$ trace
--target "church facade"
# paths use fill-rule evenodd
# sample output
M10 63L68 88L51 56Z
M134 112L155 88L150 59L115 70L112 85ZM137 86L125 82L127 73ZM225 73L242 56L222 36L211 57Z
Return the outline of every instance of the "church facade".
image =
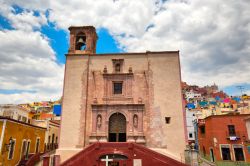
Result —
M56 153L60 156L61 162L65 161L88 146L97 142L118 142L137 143L178 160L183 160L183 156L186 142L181 91L181 76L179 56L179 51L148 52L138 53L96 54L96 44L98 38L94 27L90 26L83 26L79 27L70 27L70 47L66 59L64 83L63 93L61 127L60 131L59 148Z

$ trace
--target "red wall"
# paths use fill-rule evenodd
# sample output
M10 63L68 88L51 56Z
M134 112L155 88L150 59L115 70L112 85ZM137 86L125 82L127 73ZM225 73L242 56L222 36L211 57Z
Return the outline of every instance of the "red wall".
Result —
M166 156L163 155L155 152L143 146L132 143L96 143L91 145L68 160L61 164L61 166L71 166L80 165L93 166L93 165L97 166L101 166L105 165L105 163L100 161L99 157L104 155L107 154L119 154L127 156L129 158L125 161L121 162L125 164L128 166L132 166L133 164L133 159L141 159L142 163L143 166L186 166L186 165Z
M220 144L229 144L230 146L231 155L231 159L234 160L234 155L232 147L233 144L243 145L243 148L245 156L245 160L250 163L250 155L248 152L246 144L244 140L247 139L249 140L246 127L246 124L244 120L249 114L245 115L221 115L211 116L205 119L205 134L201 134L200 126L198 132L198 137L199 141L200 151L203 152L203 146L205 147L205 151L206 155L209 155L210 151L209 149L211 148L213 149L216 160L222 160L220 152ZM236 141L232 141L228 139L228 125L234 125L236 134L240 138ZM214 144L214 138L218 139L217 140L217 144Z

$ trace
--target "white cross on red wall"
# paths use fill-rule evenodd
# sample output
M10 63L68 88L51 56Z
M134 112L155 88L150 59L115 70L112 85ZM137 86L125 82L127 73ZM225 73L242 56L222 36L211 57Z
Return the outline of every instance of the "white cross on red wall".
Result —
M111 161L113 161L113 159L109 159L107 154L105 159L101 159L101 161L105 161L106 162L106 166L108 166L108 162Z

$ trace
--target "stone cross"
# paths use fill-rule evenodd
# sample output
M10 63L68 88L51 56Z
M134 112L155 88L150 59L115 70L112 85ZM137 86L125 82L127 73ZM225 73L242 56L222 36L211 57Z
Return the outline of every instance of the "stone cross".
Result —
M108 162L111 161L113 161L113 159L109 159L107 154L105 159L101 159L101 161L105 161L106 162L106 166L108 166Z

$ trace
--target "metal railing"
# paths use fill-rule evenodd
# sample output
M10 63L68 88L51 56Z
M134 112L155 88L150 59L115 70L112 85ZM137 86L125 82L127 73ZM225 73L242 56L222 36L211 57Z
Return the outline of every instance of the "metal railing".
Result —
M54 150L58 148L58 144L56 143L48 143L46 144L45 145L45 150L43 151L48 152Z

